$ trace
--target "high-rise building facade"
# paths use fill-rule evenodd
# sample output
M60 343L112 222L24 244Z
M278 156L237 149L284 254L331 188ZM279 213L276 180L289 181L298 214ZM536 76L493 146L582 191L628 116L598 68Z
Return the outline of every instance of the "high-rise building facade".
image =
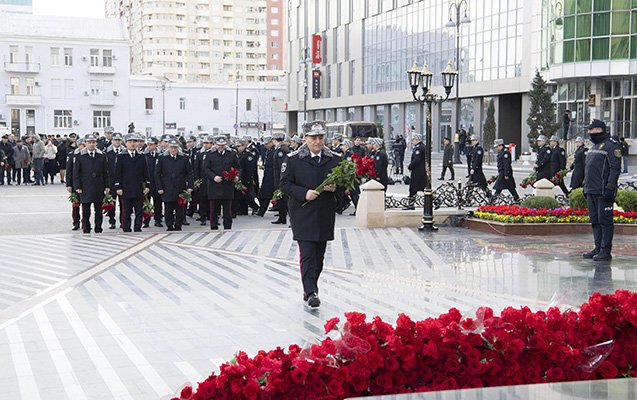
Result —
M106 0L106 17L117 17L126 19L131 43L131 70L134 74L164 77L172 81L205 83L231 81L258 82L277 81L282 74L284 11L282 0L183 0L173 1L151 0Z
M23 13L32 14L32 0L0 0L0 11L19 13Z

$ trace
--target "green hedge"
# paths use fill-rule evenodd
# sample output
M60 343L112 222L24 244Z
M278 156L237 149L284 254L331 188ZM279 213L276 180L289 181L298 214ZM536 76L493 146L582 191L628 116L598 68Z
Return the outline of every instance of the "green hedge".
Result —
M573 189L570 193L568 197L569 207L575 209L583 209L587 208L587 201L583 194L583 188L576 188L578 189Z
M521 206L525 207L539 209L539 208L552 209L560 208L560 204L553 197L543 196L533 196L529 197L522 201Z
M617 205L621 207L625 211L633 212L637 210L637 191L619 190L616 197L616 201Z

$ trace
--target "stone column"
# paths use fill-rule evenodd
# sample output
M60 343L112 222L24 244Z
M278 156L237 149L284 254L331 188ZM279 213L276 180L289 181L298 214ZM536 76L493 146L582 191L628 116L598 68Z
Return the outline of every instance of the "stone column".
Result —
M356 211L356 217L355 226L363 228L376 228L385 226L385 194L383 185L375 180L371 180L360 186L361 193Z

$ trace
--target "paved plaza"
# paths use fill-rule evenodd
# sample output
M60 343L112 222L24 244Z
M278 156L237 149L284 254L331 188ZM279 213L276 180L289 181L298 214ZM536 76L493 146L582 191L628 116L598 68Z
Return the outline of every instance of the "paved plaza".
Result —
M238 217L231 232L211 232L194 222L182 232L166 232L155 227L133 235L111 230L99 235L84 235L70 232L70 207L61 184L43 187L0 188L0 346L2 399L160 399L174 394L186 382L197 383L241 349L252 355L258 350L297 343L306 347L322 337L324 321L348 311L360 311L393 322L402 311L415 319L430 318L455 307L465 313L485 304L499 310L507 306L527 305L540 310L552 303L579 305L593 292L610 292L621 288L637 290L637 237L616 236L613 262L597 264L582 259L580 254L589 249L591 238L584 234L567 237L505 237L446 227L432 234L405 228L355 229L353 216L338 216L336 238L328 247L325 269L319 283L322 307L314 312L303 307L297 248L289 229L269 224L272 218Z

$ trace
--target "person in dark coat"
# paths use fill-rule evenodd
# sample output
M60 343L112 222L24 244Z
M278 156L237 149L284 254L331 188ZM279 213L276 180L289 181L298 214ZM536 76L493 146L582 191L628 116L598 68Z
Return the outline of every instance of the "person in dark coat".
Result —
M286 161L281 168L281 189L289 198L289 211L291 222L293 238L298 243L300 255L301 277L303 288L303 299L307 307L314 309L320 306L318 282L323 266L327 242L334 239L335 211L336 207L335 186L327 186L322 194L315 190L325 179L332 169L338 165L341 160L338 154L328 149L325 145L325 132L322 127L318 126L305 134L306 143L296 151L287 155Z
M94 229L95 233L101 233L103 216L101 208L105 194L110 192L109 184L108 163L104 153L96 148L97 143L96 138L91 134L87 134L84 139L86 147L77 154L73 164L73 190L79 194L82 210L82 230L85 234L90 233L91 229L90 217L91 215L91 207L93 207L95 213L94 222Z
M486 178L483 172L482 166L483 162L484 151L482 147L480 146L478 137L476 135L472 135L471 138L472 148L473 146L472 155L471 168L470 173L470 177L469 181L475 183L479 187L488 192Z
M57 146L56 161L60 175L60 179L61 183L65 183L66 169L66 165L68 152L67 139L59 141Z
M204 160L215 150L212 144L213 140L210 136L207 136L202 139L202 147L195 155L193 167L194 179L201 182L198 190L199 200L198 198L199 207L200 225L203 226L207 225L211 215L210 206L210 200L208 197L208 179L203 174L202 168Z
M395 163L395 173L402 175L403 173L404 156L406 148L406 144L404 139L403 139L402 135L398 135L392 145L392 152L394 157Z
M0 171L0 185L4 185L4 179L5 173L7 178L7 184L11 185L12 178L10 171L14 165L14 159L13 155L14 151L13 146L9 141L9 137L8 134L4 134L0 141L0 149L3 153L3 158L5 165Z
M189 160L194 172L195 158L197 153L201 147L197 146L197 140L194 135L190 135L185 138L186 144L183 153ZM185 216L192 217L196 213L199 207L199 198L200 200L199 188L192 187L193 190L191 194L192 199L191 199L185 212Z
M381 183L384 187L385 192L389 181L387 169L389 164L388 157L384 150L383 151L384 140L380 138L369 138L367 143L371 142L372 146L372 153L369 155L375 160L375 168L376 180Z
M114 186L122 204L123 215L122 228L124 232L131 232L131 218L134 211L135 214L134 224L133 228L135 232L142 232L143 208L143 199L150 191L150 178L146 162L144 155L137 151L137 134L130 133L125 136L126 152L117 155L115 163L115 182Z
M559 139L554 134L549 141L551 149L551 177L553 177L560 171L566 169L566 151L559 146ZM564 183L564 178L563 176L558 185L564 194L568 196L569 192Z
M618 138L618 142L620 143L622 156L622 173L624 174L628 174L628 162L629 146L625 139L625 137L621 136L623 137Z
M154 170L154 177L157 191L161 196L164 203L166 223L168 231L181 231L183 221L185 217L185 207L178 206L178 197L184 190L192 194L193 178L193 170L189 158L185 155L180 153L180 142L172 139L169 143L169 151L158 158L156 166Z
M73 178L73 174L74 164L82 149L84 149L84 140L80 138L77 141L78 148L67 154L67 158L65 168L65 177L66 189L69 194L74 193L73 186L74 179ZM72 207L72 222L73 226L72 230L75 231L80 229L81 218L80 215L80 207Z
M226 148L227 142L225 136L217 136L215 140L216 151L209 154L203 162L202 168L203 174L208 180L208 195L211 205L211 212L210 221L212 230L218 230L218 221L221 210L223 207L223 226L226 231L232 229L232 213L231 206L234 195L234 182L224 179L224 172L228 172L233 168L239 170L239 163L236 153Z
M150 179L150 188L149 197L152 201L153 206L154 226L159 227L163 227L162 221L163 217L163 203L162 198L157 189L157 184L155 178L155 170L158 158L159 158L160 154L157 148L158 146L158 139L154 137L149 137L147 140L147 147L144 153ZM150 218L148 219L144 219L143 226L145 228L149 227L150 222Z
M466 142L465 143L464 153L466 157L467 163L467 173L466 178L470 178L471 177L470 173L472 162L472 157L474 149L472 145L471 144L471 137L468 137Z
M467 140L467 133L465 129L461 128L458 133L459 147L459 152L461 155L465 155L465 148Z
M494 185L495 192L494 197L500 195L501 191L505 189L511 193L515 202L519 202L519 196L517 192L511 164L511 155L504 145L503 139L495 139L494 146L497 151L497 161L498 177Z
M273 160L274 158L273 172L274 184L275 190L280 189L281 168L285 161L287 155L290 151L288 147L284 142L285 136L284 134L280 134L274 137L274 141L275 143ZM287 224L287 204L288 200L285 194L279 203L279 214L277 220L270 222L273 224Z
M260 207L256 215L263 217L267 211L275 189L274 182L274 144L271 136L263 136L263 143L265 151L264 162L264 171L258 198Z
M449 138L444 136L443 142L445 146L443 156L443 160L441 177L437 180L444 180L445 175L448 168L450 170L451 178L448 180L455 181L455 174L453 166L453 155L454 149Z
M584 176L585 160L588 149L584 144L583 138L578 136L575 140L575 143L577 147L574 157L573 163L571 164L570 169L573 173L572 172L571 180L570 184L571 190L582 187L583 185Z
M537 180L544 179L550 180L552 178L551 171L551 155L552 151L546 142L546 136L542 135L538 135L537 142L538 148L536 161L535 170L537 176Z
M414 210L415 208L414 204L416 195L418 191L424 191L426 184L425 157L426 146L422 142L422 136L415 132L412 136L412 146L413 144L411 160L408 169L411 173L409 187L409 205L403 208L406 210Z
M251 208L253 216L258 210L258 206L255 201L255 196L258 178L255 174L257 173L258 154L248 148L249 142L244 138L240 143L238 148L240 169L241 171L241 183L247 188L247 192L240 197L239 204L239 210L237 210L237 214L242 215L248 215L248 209Z
M98 142L97 146L102 152L106 152L107 149L111 146L112 142L112 138L114 131L115 130L111 127L108 127L104 128L104 136L99 139Z
M114 186L115 180L114 182L116 159L117 155L126 151L126 147L122 145L123 136L119 133L115 133L112 137L112 143L106 150L106 156L108 161L109 171L109 175L111 178L111 193L115 200L116 207L109 211L108 210L109 225L109 229L116 229L116 208L119 208L119 219L121 224L123 213L120 200L116 193L116 190Z
M258 160L260 156L260 151L258 147L254 142L251 136L245 136L244 138L247 142L246 152L250 152L255 161L252 173L255 189L254 193L255 197L259 190L260 186L258 170Z

